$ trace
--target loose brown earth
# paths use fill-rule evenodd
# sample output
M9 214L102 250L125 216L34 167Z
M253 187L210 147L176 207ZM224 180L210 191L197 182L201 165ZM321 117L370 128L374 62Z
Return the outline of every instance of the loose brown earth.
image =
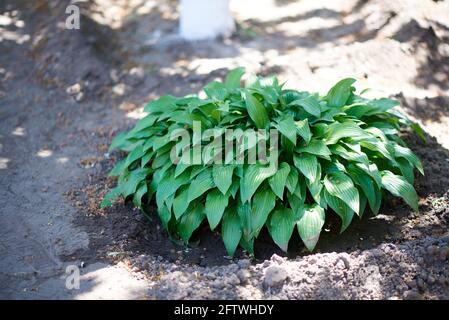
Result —
M80 31L63 29L65 1L25 1L3 1L0 7L0 215L1 226L0 297L5 298L271 298L385 299L420 298L449 298L449 125L449 1L443 1L353 1L260 1L257 10L237 1L232 4L237 14L238 29L233 38L187 44L176 37L177 13L174 1L158 1L154 7L151 1L119 1L97 0L83 8ZM401 100L403 111L422 124L428 134L426 144L408 132L403 133L407 142L423 161L426 177L418 177L415 185L420 197L420 213L413 213L401 200L386 201L377 217L367 216L355 221L345 233L338 235L339 220L329 216L316 252L307 253L296 236L290 243L288 254L283 254L264 231L256 243L256 260L252 261L240 250L232 261L227 257L219 235L211 232L204 226L197 231L190 247L170 242L156 216L150 222L127 202L101 211L98 206L104 194L115 182L105 176L121 154L107 152L111 139L117 132L130 128L141 114L143 102L168 93L179 95L196 92L209 81L222 78L228 69L244 65L249 71L264 74L275 73L291 87L324 92L341 77L357 77L359 88L375 88L377 95L394 96ZM64 270L70 264L81 266L81 289L66 290ZM275 280L271 275L273 268L283 268L285 276Z

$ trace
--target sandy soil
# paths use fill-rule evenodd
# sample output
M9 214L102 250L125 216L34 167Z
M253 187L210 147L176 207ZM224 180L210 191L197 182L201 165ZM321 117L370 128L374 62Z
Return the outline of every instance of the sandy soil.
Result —
M238 24L237 32L230 38L188 44L178 38L176 1L98 0L82 6L81 30L64 30L66 1L41 0L32 2L5 0L0 5L0 253L0 298L18 299L155 298L220 298L431 299L449 299L449 78L449 2L425 0L393 1L319 0L281 1L232 1ZM240 251L234 260L227 258L219 236L203 229L196 233L196 241L188 248L170 242L156 218L149 222L129 204L119 204L107 210L100 210L97 204L114 181L104 177L120 155L107 153L108 144L116 133L130 127L142 114L142 104L165 93L180 95L198 91L204 84L225 74L228 68L244 65L248 71L263 74L275 73L291 87L324 92L341 77L357 77L359 88L374 88L372 95L394 96L401 100L403 111L422 124L428 134L426 145L405 131L406 139L424 162L426 176L415 181L420 198L420 214L413 213L400 201L386 203L378 217L366 217L356 222L341 236L337 235L338 222L330 218L316 252L309 255L294 238L288 255L281 253L264 233L256 244L257 260L251 261ZM66 289L66 267L73 264L81 268L80 290Z

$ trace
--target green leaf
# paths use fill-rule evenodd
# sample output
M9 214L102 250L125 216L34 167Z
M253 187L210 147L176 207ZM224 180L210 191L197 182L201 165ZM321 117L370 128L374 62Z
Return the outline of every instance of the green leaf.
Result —
M340 123L336 122L328 126L325 135L325 143L328 145L337 143L340 139L345 138L358 139L356 140L367 139L371 138L373 137L364 131L364 130L354 123L350 122Z
M320 104L318 100L315 96L311 95L309 95L309 96L305 98L300 100L296 100L291 103L293 105L298 105L302 107L306 112L314 116L319 117L321 113L321 108Z
M149 151L151 152L148 152L144 155L142 156L141 161L141 167L145 167L150 161L154 155L156 153Z
M204 89L205 92L209 98L214 99L220 101L224 100L228 94L227 89L224 84L221 83L216 81L213 81L205 86Z
M178 193L173 202L173 212L177 221L179 219L186 211L190 203L188 200L188 194L189 186L183 186L178 190L177 194Z
M412 185L405 179L401 176L393 174L391 171L385 170L381 172L382 180L382 187L387 190L393 195L398 197L402 197L409 206L413 209L418 212L418 196Z
M366 154L362 152L358 152L354 150L350 150L344 147L340 144L334 144L336 145L331 145L329 148L333 154L337 155L343 158L344 159L354 162L360 162L366 165L369 165L369 160Z
M291 141L293 145L296 145L296 134L297 126L292 116L284 116L275 126L281 133L283 135L290 141Z
M247 90L245 94L246 98L246 106L248 113L250 117L254 122L257 128L259 129L263 129L267 127L269 123L269 118L266 110L264 106L248 91Z
M254 230L256 236L257 236L267 220L269 213L274 209L276 201L276 196L271 190L267 189L263 189L256 192L254 195L252 203L252 217L251 221L252 225L252 230Z
M217 164L212 166L212 173L213 181L216 186L222 193L222 194L226 194L228 190L232 183L232 179L233 173L235 167L232 165L219 165Z
M377 186L373 181L371 177L358 167L350 163L347 168L348 168L348 172L351 178L355 184L359 185L366 197L370 206L370 207L374 214L377 214L380 206L380 191Z
M274 175L275 176L270 177L268 181L271 188L276 195L281 199L283 199L283 194L287 179L290 172L290 167L287 162L282 162L278 170Z
M361 141L360 144L362 147L372 151L377 152L382 156L387 159L391 160L394 164L395 160L393 155L394 151L394 148L392 151L388 144L378 141Z
M111 151L115 149L120 149L122 150L132 144L133 143L128 140L128 134L127 132L123 132L114 137L109 148L109 151Z
M299 155L295 155L294 158L294 163L295 165L304 176L311 181L314 181L317 177L317 172L318 162L316 156L308 154L301 154Z
M333 196L328 192L324 189L323 188L323 192L326 203L338 214L342 221L342 224L340 232L341 233L347 229L347 228L350 224L353 218L354 214L354 212L345 202L338 198Z
M383 98L379 99L371 100L368 104L369 107L371 107L367 113L365 113L365 116L368 116L376 114L385 112L399 105L399 102L396 100L386 98Z
M199 227L205 216L204 211L204 206L201 204L197 204L185 213L182 217L178 225L178 230L179 234L186 244L189 240L193 232Z
M358 191L355 187L352 180L344 173L340 172L341 173L335 173L327 174L324 179L324 185L326 189L331 195L336 197L340 199L350 207L354 212L359 213L360 204L359 203L359 196Z
M299 176L297 171L295 167L290 167L290 172L287 178L286 182L286 186L288 190L292 193L294 192L298 183L298 180Z
M322 173L320 164L318 163L316 170L316 175L315 173L316 178L312 180L307 180L306 183L310 193L315 201L315 202L320 203L321 203L321 196L320 196L323 185L321 179L321 173ZM301 185L302 186L300 182L299 185Z
M131 131L131 133L135 133L149 128L153 126L153 125L156 121L158 119L158 115L150 114L146 116L138 121L135 126Z
M109 177L113 177L121 175L124 171L127 168L125 159L122 160L117 162L112 170L110 171L108 175Z
M164 177L157 187L156 196L156 202L159 207L168 197L172 195L177 191L179 187L189 182L189 176L187 172L175 178L173 170L172 168Z
M252 214L251 207L249 202L241 204L242 203L238 204L237 209L237 213L239 217L243 233L242 235L245 240L250 241L254 237L254 233L252 229Z
M307 144L309 143L312 135L310 129L307 117L306 119L297 121L295 122L296 126L296 130L299 135L304 139Z
M404 158L408 161L415 167L416 167L421 174L424 175L424 170L421 162L417 156L408 148L395 144L394 147L395 156Z
M303 152L323 157L327 158L332 154L328 147L326 145L322 140L314 139L312 139L308 145L304 147L299 147L294 150L298 153L303 153Z
M202 195L208 190L214 187L215 186L212 177L211 170L209 169L205 169L207 170L202 171L191 183L189 187L188 196L188 202L190 202L194 200Z
M272 165L268 166L264 166L259 164L255 164L253 165L249 165L241 181L240 189L242 204L250 200L252 196L256 191L258 187L262 184L263 181L272 176L276 173L276 168Z
M145 182L141 184L134 195L133 200L134 205L142 209L142 197L148 192L147 183Z
M231 70L227 75L224 84L229 89L236 89L240 87L240 82L242 77L245 73L245 68L241 67Z
M112 205L117 198L120 197L121 193L121 188L118 186L109 191L104 197L100 205L100 208L104 208L108 206L112 206Z
M296 213L300 212L303 208L305 198L299 197L295 194L289 194L288 197L288 202L292 210Z
M168 224L171 219L171 213L165 205L161 205L163 206L159 206L157 211L162 223L163 227L167 230L168 230Z
M347 102L352 92L352 84L354 84L356 80L352 78L347 78L340 81L333 87L329 91L326 98L329 106L338 108L344 106Z
M297 222L297 227L299 234L305 245L309 251L313 251L318 241L320 233L325 221L325 214L324 209L317 205L308 205L300 212L299 219Z
M141 158L144 154L142 145L138 145L131 153L130 152L126 159L125 166L128 167L135 161Z
M239 243L242 236L241 224L238 216L236 210L232 208L228 208L225 212L223 217L222 228L222 236L225 247L227 252L229 256L233 256Z
M267 225L270 234L276 244L286 253L288 249L288 243L292 235L293 230L296 222L294 213L290 208L286 208L274 210L271 215Z
M214 190L208 194L206 198L205 211L211 230L214 230L215 228L220 222L223 215L224 211L228 204L229 195L224 195L218 190Z
M158 99L151 102L144 107L144 112L153 113L157 113L164 112L168 113L172 111L177 108L176 104L177 98L173 96L167 95L168 96L163 96Z
M148 171L144 169L138 168L138 169L131 171L129 175L121 188L122 188L122 195L123 195L125 199L136 191L138 185L141 181L145 180L147 175Z
M381 175L375 163L369 165L369 166L359 163L353 163L353 165L357 167L363 171L371 177L376 184L377 184L378 188L381 188L382 186Z

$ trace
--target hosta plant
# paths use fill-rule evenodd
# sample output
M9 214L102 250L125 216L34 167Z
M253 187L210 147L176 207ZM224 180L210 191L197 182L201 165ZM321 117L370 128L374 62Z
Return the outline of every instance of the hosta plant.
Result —
M354 78L342 79L324 95L284 88L275 77L261 78L250 76L243 87L240 82L245 70L239 68L230 72L223 83L215 81L205 86L203 96L193 95L182 97L164 96L146 105L144 111L148 114L138 122L133 129L114 138L110 149L119 149L127 154L113 169L109 175L118 177L118 185L105 196L102 206L111 205L116 198L129 199L147 215L150 204L155 202L160 220L173 239L179 239L187 243L196 229L205 222L211 229L220 231L228 254L232 256L239 245L252 254L254 242L265 225L275 243L286 252L292 233L297 232L307 248L313 250L318 240L327 214L336 214L341 221L341 232L347 228L355 216L361 217L366 210L378 214L382 199L388 194L402 198L413 210L418 210L418 197L413 186L415 168L423 175L422 163L398 135L401 126L409 126L422 137L421 128L393 109L399 102L385 98L371 100L355 93Z

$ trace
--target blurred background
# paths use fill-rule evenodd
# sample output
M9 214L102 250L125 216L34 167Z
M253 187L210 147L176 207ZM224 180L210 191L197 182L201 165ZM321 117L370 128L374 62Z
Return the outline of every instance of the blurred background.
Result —
M441 143L447 143L443 136L449 133L447 127L435 128L432 123L445 117L447 106L449 63L448 25L449 1L415 0L385 1L381 0L231 0L183 0L184 11L180 10L180 1L168 0L96 0L75 2L81 11L80 30L67 30L64 23L67 17L65 10L71 2L60 0L12 1L4 0L0 5L0 45L2 49L2 74L8 73L8 66L11 62L11 47L28 48L32 51L38 73L36 77L46 83L70 91L82 91L78 98L118 97L128 104L138 104L164 93L184 94L197 91L205 83L224 74L228 68L243 66L249 71L264 74L275 73L291 87L324 92L340 78L349 76L358 79L358 88L374 88L378 95L399 95L411 115L428 124L430 133L436 135ZM197 41L185 41L204 29L211 31L204 36L219 34L220 22L225 34L215 40ZM185 16L184 35L179 33L180 11ZM228 14L224 9L229 5L234 23L225 21Z

